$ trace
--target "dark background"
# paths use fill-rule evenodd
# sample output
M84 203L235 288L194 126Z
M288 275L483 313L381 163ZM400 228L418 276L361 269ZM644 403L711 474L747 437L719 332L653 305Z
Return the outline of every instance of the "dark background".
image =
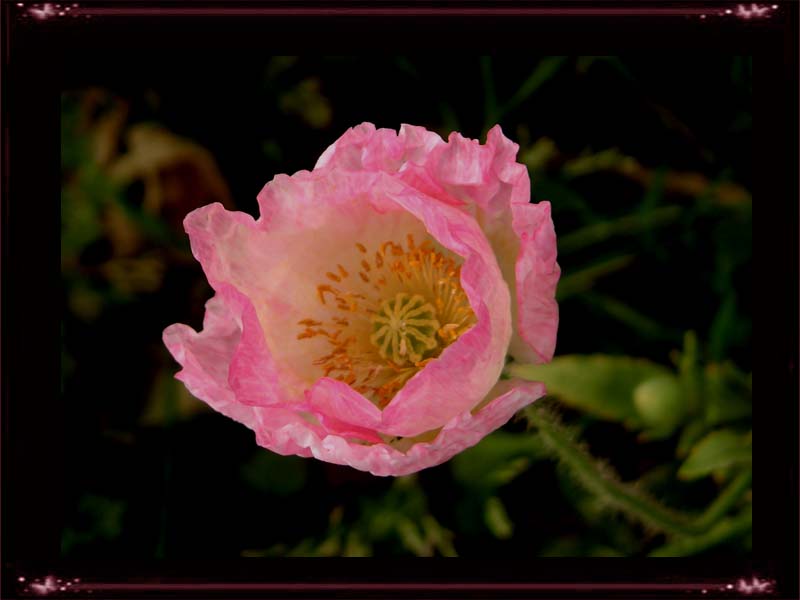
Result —
M166 198L151 215L143 208L144 184L106 187L89 177L90 192L122 207L139 246L120 256L103 205L97 212L98 233L83 245L64 247L65 193L86 163L92 120L122 102L128 109L123 130L147 121L209 150L229 191L230 206L255 214L255 194L274 174L310 168L324 148L350 126L365 120L396 129L402 121L477 138L496 120L526 155L544 137L558 148L543 162L528 154L534 200L551 200L559 239L590 226L668 206L680 206L679 217L658 225L609 237L559 255L564 278L621 255L635 257L629 264L580 281L562 301L557 355L600 353L642 357L667 366L688 329L698 333L705 362L728 360L744 373L752 371L752 307L751 191L754 186L752 116L754 59L742 52L685 52L609 57L571 57L561 62L542 54L508 50L482 58L477 51L440 57L414 53L284 59L257 48L182 47L155 32L159 44L99 56L79 49L93 44L76 36L64 61L61 103L62 206L61 295L64 506L49 517L62 524L60 544L63 557L209 558L259 554L325 554L328 534L340 526L346 531L333 555L346 551L348 531L363 527L363 516L393 503L415 520L430 515L452 535L452 547L461 556L535 556L552 552L574 555L647 553L659 538L613 547L625 534L596 530L572 505L571 490L549 460L537 460L496 491L515 530L510 539L452 508L471 491L454 477L452 463L424 471L406 490L387 480L311 460L278 457L255 447L249 432L220 416L200 411L168 377L178 369L159 344L162 327L178 320L199 328L203 302L211 295L198 266L185 259L188 246L179 226L187 195ZM597 421L565 407L566 421L584 423L590 448L630 480L660 464L674 461L674 439L644 445L620 424ZM619 156L634 158L643 169L685 181L689 173L707 182L694 195L681 188L655 191L613 169ZM138 261L145 257L144 282L115 279L101 266L118 259ZM676 482L678 503L698 507L713 496L715 485L710 480L689 486ZM399 533L371 543L374 555L415 554L413 538ZM545 80L506 112L499 110L543 64L555 65ZM710 550L721 555L747 557L749 549L740 539ZM80 121L87 93L101 99L92 116ZM178 182L196 179L195 166L171 176ZM122 44L111 29L100 36L109 47ZM122 133L116 151L120 156L130 151ZM731 197L718 194L721 182L734 186ZM510 424L507 433L524 436L522 424ZM578 159L589 173L574 175ZM622 518L613 527L630 528Z

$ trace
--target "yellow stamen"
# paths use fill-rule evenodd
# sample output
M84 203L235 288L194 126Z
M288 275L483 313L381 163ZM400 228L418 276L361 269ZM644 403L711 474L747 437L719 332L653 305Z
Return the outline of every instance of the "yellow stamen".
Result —
M332 313L324 322L309 318L298 322L304 329L297 334L298 341L323 335L331 346L329 353L312 361L322 374L346 382L383 409L409 380L473 325L476 320L467 297L460 284L460 266L455 257L435 248L428 238L418 245L411 233L405 236L406 245L390 240L381 243L375 251L373 263L367 260L368 248L359 242L354 243L358 252L351 263L336 264L336 269L325 273L326 278L343 286L351 271L360 276L342 290L327 284L317 285L318 300ZM335 301L331 307L325 294L330 294Z

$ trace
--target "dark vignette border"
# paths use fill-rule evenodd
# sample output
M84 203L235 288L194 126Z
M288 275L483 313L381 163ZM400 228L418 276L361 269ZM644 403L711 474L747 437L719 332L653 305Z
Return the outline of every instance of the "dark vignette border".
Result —
M739 597L749 592L797 599L798 529L798 242L798 3L778 1L772 14L752 13L753 2L507 2L483 3L251 2L162 2L75 2L62 16L52 3L2 2L2 215L0 280L2 405L2 598L13 598L33 592L95 597L470 597ZM59 93L64 85L78 85L117 60L129 61L139 51L174 53L215 52L331 53L408 50L422 51L575 53L610 54L630 52L731 53L754 55L755 196L762 205L756 223L760 262L755 284L760 325L756 337L759 389L757 451L754 553L750 561L561 559L533 561L447 560L248 559L231 563L152 563L70 562L59 560L60 490L65 477L59 451L65 436L59 392L59 254Z

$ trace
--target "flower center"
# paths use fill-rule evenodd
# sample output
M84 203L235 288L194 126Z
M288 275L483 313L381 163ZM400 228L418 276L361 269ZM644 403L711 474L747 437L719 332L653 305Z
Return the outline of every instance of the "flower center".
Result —
M440 329L440 323L435 317L435 308L419 294L411 296L405 292L399 292L394 298L383 301L380 311L372 317L373 333L369 340L376 346L381 357L392 361L398 365L421 362L424 354L436 349L440 345L435 333Z
M330 314L327 320L302 319L299 323L304 329L296 336L300 340L324 336L331 350L313 360L325 376L345 382L383 408L408 380L477 322L460 282L460 267L457 257L433 248L430 239L418 246L409 233L405 245L391 241L384 242L372 253L361 243L355 243L354 259L348 269L340 264L324 275L331 282L317 285L318 300Z

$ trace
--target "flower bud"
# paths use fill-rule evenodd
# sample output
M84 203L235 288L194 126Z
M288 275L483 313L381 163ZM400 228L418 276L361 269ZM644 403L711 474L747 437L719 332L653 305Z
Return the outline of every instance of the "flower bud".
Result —
M671 375L662 375L647 380L636 387L633 393L634 402L637 412L646 426L662 431L673 431L683 420L687 412L685 395L678 379Z

